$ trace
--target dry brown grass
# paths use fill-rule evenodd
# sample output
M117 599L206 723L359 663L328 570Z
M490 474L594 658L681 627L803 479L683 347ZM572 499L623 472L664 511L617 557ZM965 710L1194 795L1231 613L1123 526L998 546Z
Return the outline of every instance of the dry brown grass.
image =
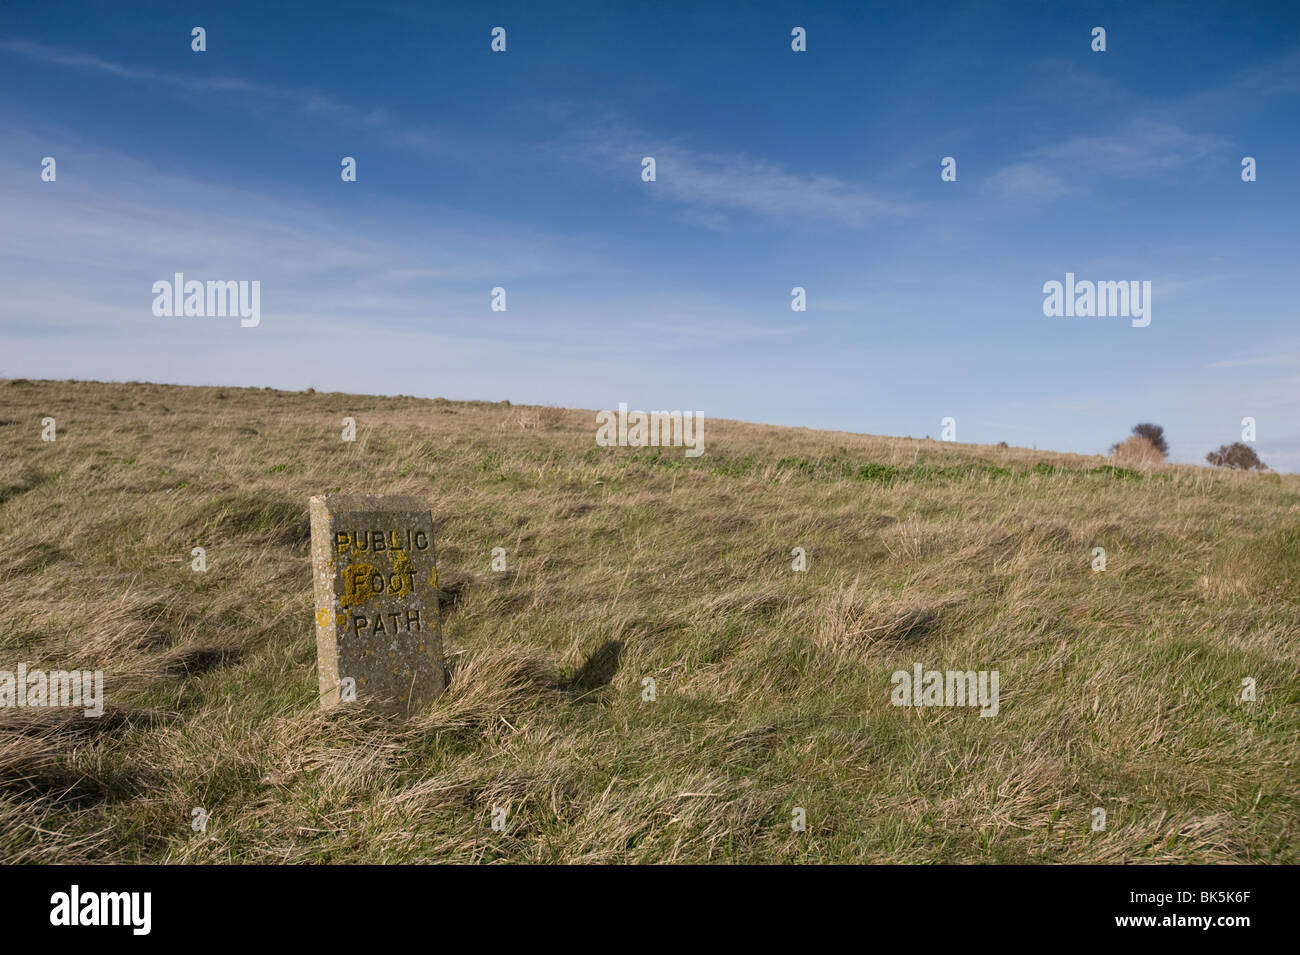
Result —
M1112 461L1121 466L1149 469L1165 462L1165 457L1150 439L1137 435L1133 435L1116 445L1112 451Z
M1300 716L1300 479L1166 465L1137 471L1094 457L708 421L706 455L595 446L593 413L419 399L128 384L0 383L0 670L18 664L105 670L108 711L97 721L53 710L0 711L0 858L10 861L294 862L491 861L844 861L1296 862ZM349 708L317 708L306 499L332 490L425 496L438 523L446 643L453 670L449 693L412 720L394 723ZM934 669L999 669L1001 712L892 707L890 674L917 662ZM208 573L190 571L190 549L207 547ZM40 418L57 418L59 440L40 442ZM357 418L357 442L340 442L342 417ZM1257 680L1258 702L1240 702L1242 678ZM807 573L790 570L794 546L808 550ZM1092 808L1107 808L1107 831L1090 831ZM507 549L507 572L491 571L491 549ZM806 809L808 831L791 831L793 808ZM1108 552L1105 572L1089 569L1095 546ZM206 832L190 828L196 806L210 814ZM507 809L506 831L490 828L494 807Z
M571 413L564 409L552 406L542 406L538 407L524 407L515 410L511 418L522 431L549 431L559 428Z

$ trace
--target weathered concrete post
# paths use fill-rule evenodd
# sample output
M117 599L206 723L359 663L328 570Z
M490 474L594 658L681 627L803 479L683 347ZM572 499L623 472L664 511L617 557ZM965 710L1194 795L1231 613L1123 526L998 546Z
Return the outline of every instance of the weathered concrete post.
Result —
M407 714L444 692L445 682L437 599L438 584L431 513L426 503L411 496L312 496L310 506L320 697L323 706L357 701L391 713Z

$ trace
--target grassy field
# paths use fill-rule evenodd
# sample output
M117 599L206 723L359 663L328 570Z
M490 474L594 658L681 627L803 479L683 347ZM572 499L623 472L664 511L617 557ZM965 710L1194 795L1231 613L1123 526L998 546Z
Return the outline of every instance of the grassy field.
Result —
M706 452L596 447L593 413L481 403L248 389L0 380L0 666L104 670L107 706L99 720L60 709L0 709L0 859L11 862L1297 862L1300 833L1300 477L1169 466L1129 471L1095 457L706 420ZM307 505L313 493L407 493L427 498L435 520L450 690L407 722L318 707ZM923 668L1000 671L1000 711L991 719L970 708L891 706L892 672ZM208 572L191 571L192 547L206 547ZM356 417L357 441L341 442L342 417ZM43 417L56 418L57 441L41 441ZM807 550L807 572L791 570L793 547ZM492 548L506 549L507 571L491 570ZM1092 548L1106 548L1107 569L1092 571ZM1256 702L1241 701L1242 679L1256 680ZM492 829L493 808L505 808L506 830ZM1105 830L1091 829L1096 807L1106 809Z

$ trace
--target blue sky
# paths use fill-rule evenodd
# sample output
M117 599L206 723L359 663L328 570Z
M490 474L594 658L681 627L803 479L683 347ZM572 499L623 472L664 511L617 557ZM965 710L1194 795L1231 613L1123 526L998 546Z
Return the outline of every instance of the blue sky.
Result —
M1175 461L1198 461L1256 417L1259 455L1279 470L1300 470L1300 4L1285 3L1125 4L798 4L668 4L315 5L308 13L267 4L5 4L0 23L0 376L247 385L616 408L681 408L721 417L883 434L939 436L941 417L957 419L957 440L1101 453L1139 420L1164 424ZM188 278L261 281L262 321L155 318L151 285L177 272ZM1042 285L1070 271L1082 279L1152 281L1152 320L1044 317ZM358 182L340 181L341 157L356 157ZM1241 157L1257 159L1258 182L1241 182ZM190 51L191 27L207 29L207 52ZM807 28L807 53L790 50L792 27ZM657 158L657 182L641 181L641 157ZM791 312L792 287L807 288L808 311ZM492 27L506 27L507 52L490 51ZM57 159L57 182L40 181L42 157ZM940 181L942 157L957 159L957 182ZM507 312L490 311L492 287L507 289ZM1091 51L1092 27L1106 27L1107 52Z

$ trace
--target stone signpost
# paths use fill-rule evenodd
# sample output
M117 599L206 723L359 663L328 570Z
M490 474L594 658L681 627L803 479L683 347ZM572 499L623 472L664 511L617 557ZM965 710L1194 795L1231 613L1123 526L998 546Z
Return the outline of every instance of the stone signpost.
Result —
M437 600L438 585L431 513L426 503L415 497L336 495L310 498L310 510L320 694L322 706L355 700L388 712L406 714L442 693L445 683Z

